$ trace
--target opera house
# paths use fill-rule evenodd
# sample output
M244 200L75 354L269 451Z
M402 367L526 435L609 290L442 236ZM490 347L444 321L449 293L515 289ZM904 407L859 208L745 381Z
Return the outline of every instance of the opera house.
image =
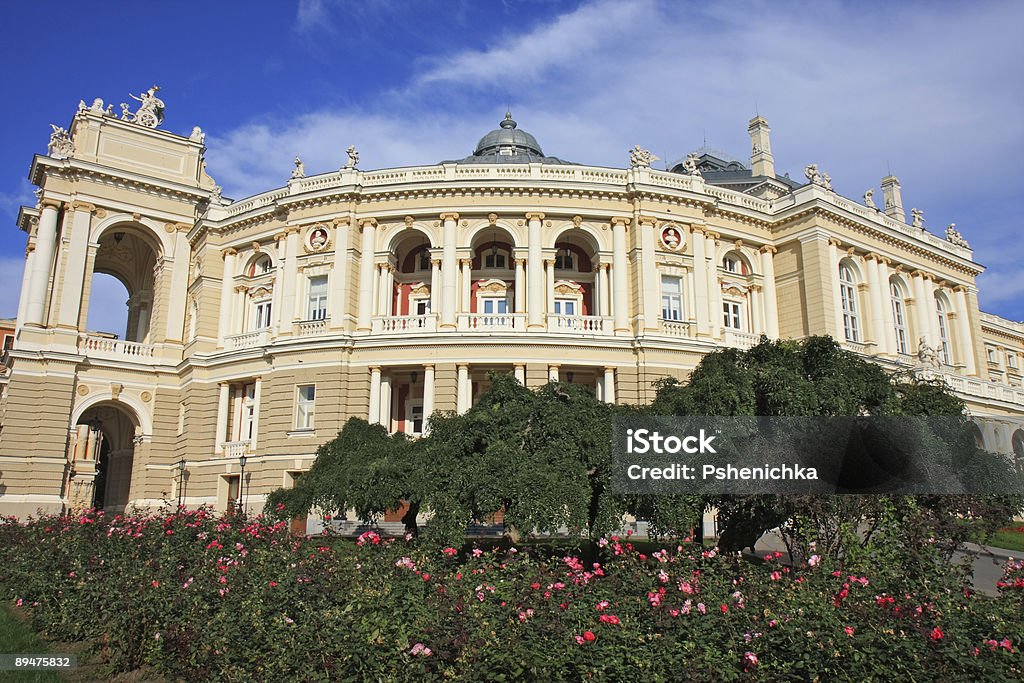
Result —
M204 135L198 127L185 136L161 129L163 106L152 88L134 111L81 103L68 128L54 127L47 153L34 157L29 174L39 201L19 213L18 226L28 239L14 345L5 353L0 381L0 513L20 516L97 505L111 510L176 503L260 509L267 492L294 483L348 418L357 416L413 436L424 432L433 411L465 411L487 387L490 371L511 372L529 388L554 380L590 386L603 401L637 403L653 399L652 383L663 376L685 377L706 353L724 347L749 348L761 336L797 339L823 333L889 369L904 368L945 380L967 403L985 448L1024 459L1024 434L1013 426L1024 412L1024 325L979 311L975 279L984 270L953 225L940 236L928 231L916 209L908 222L896 177L882 178L879 192L855 201L833 192L828 174L811 163L795 180L775 172L768 122L759 116L749 121L750 156L742 160L705 148L684 155L667 171L651 169L651 155L638 146L623 156L623 168L590 167L551 156L508 115L466 157L425 166L362 171L354 147L332 172L306 176L301 160L282 172L283 185L235 202L227 199L206 170ZM126 329L104 334L86 329L93 273L116 276L129 292Z

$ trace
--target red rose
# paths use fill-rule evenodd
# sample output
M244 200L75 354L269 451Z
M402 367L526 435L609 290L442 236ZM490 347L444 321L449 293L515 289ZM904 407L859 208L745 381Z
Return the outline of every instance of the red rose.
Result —
M596 640L596 636L593 632L588 630L583 633L583 638L588 642L592 642Z

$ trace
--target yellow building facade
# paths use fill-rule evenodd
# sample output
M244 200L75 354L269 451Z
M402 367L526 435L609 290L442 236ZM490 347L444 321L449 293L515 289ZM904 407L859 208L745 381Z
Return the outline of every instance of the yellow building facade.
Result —
M942 238L925 230L916 209L908 225L896 177L884 178L879 208L869 192L861 203L834 193L828 175L811 165L800 183L775 174L768 123L759 116L750 121L751 157L743 162L704 148L664 171L653 170L649 152L634 147L627 168L588 167L545 156L536 140L508 116L466 158L429 166L360 171L353 147L343 168L307 177L299 159L285 185L242 200L229 202L206 171L204 135L197 127L186 137L160 129L163 105L150 90L136 113L81 104L67 131L55 127L47 154L34 157L30 172L39 204L21 209L17 225L29 236L16 333L0 378L0 514L24 515L98 505L112 510L177 503L226 508L242 496L246 509L259 511L268 492L293 483L314 461L316 449L354 415L409 434L422 434L433 411L465 411L487 387L490 371L509 372L530 388L552 380L588 385L604 401L638 403L652 400L655 379L686 376L705 354L722 347L748 348L761 336L795 339L828 333L847 348L883 365L943 378L968 404L985 448L1024 458L1024 434L1013 425L1024 412L1024 325L979 311L975 278L983 270L952 226ZM116 337L86 330L93 273L113 274L129 290L127 330Z

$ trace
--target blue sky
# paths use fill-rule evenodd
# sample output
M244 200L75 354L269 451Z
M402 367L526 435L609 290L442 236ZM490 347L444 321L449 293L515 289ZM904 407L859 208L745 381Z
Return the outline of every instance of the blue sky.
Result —
M467 155L510 105L520 126L537 136L546 153L581 163L625 167L628 148L638 143L671 162L706 142L743 158L749 147L745 124L756 110L770 121L777 170L800 179L807 163L819 163L840 193L856 199L890 170L901 179L905 207L923 208L926 227L938 234L954 221L988 270L979 280L983 309L1017 320L1024 319L1024 214L1020 210L1024 178L1017 170L1024 152L1024 40L1024 3L1018 2L659 2L506 0L502 2L403 2L384 0L304 0L299 2L17 3L6 7L1 49L7 104L0 109L0 235L0 316L15 315L26 237L14 225L18 205L35 203L26 176L32 154L44 152L51 122L67 126L80 99L118 103L156 83L167 106L165 129L187 134L195 124L207 131L208 169L233 199L285 184L295 155L303 157L308 174L339 168L350 143L360 148L362 169L431 163ZM103 287L99 298L123 301L123 291ZM90 317L90 328L114 329L112 320Z

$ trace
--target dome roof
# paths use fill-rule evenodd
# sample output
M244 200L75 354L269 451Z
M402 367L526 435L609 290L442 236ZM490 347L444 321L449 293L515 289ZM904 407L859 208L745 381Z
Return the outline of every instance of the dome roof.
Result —
M517 123L512 118L511 113L507 112L503 121L501 121L498 128L489 132L478 142L474 152L474 156L486 156L494 154L515 155L523 153L544 156L539 144L534 136L527 132L517 128Z

